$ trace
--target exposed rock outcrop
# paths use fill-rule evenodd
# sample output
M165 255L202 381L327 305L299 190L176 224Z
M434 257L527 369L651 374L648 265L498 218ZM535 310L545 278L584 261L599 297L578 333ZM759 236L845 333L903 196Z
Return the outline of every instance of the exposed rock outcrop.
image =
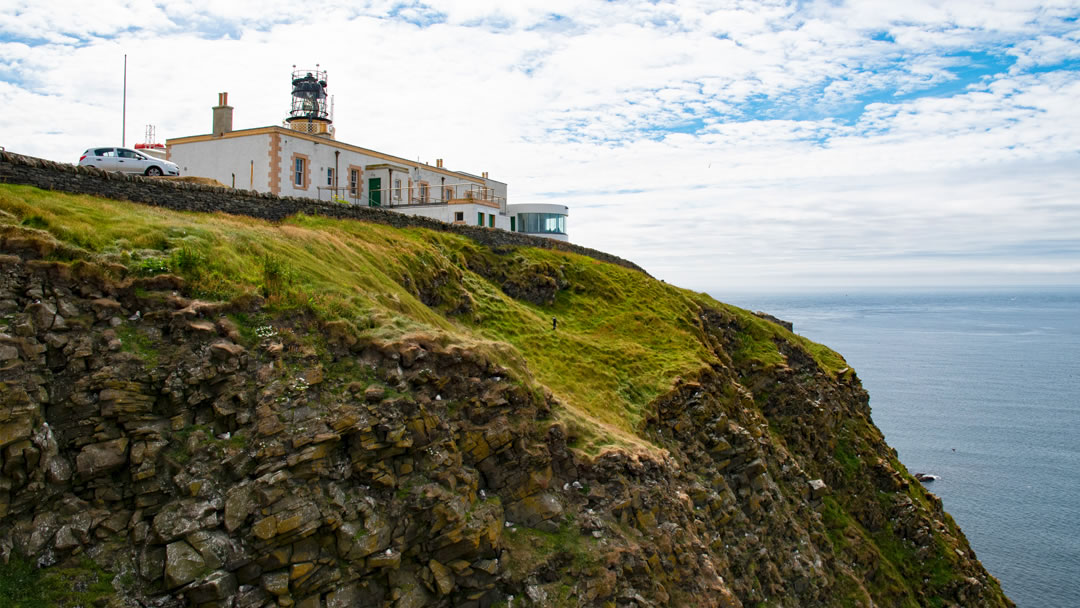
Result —
M840 356L795 335L768 314L759 317L653 280L627 261L569 245L537 251L531 238L477 228L418 230L431 222L395 214L109 175L0 153L0 180L150 202L159 207L145 216L139 206L51 194L21 186L0 186L0 583L7 602L63 606L225 607L670 606L1010 606L937 499L907 473L870 419L867 394ZM283 225L171 215L162 208L232 212L280 220L299 210L324 217L287 220ZM146 234L111 233L86 218L122 213L147 226ZM306 283L297 277L321 275L335 255L348 279ZM312 285L336 290L322 300Z
M4 243L14 254L0 258L0 306L9 324L0 339L0 558L8 564L27 559L44 568L93 561L108 584L98 602L127 606L579 606L723 606L937 605L1008 606L936 499L908 477L869 419L868 401L853 374L831 377L795 344L781 344L789 365L762 371L729 356L741 330L737 318L718 310L700 310L701 332L721 360L653 401L641 431L658 449L633 453L616 449L589 458L567 447L575 438L550 416L556 402L476 351L419 335L396 341L364 340L307 319L275 320L257 308L238 310L183 298L173 277L133 280L102 266L41 261L28 249ZM267 321L244 328L237 317Z

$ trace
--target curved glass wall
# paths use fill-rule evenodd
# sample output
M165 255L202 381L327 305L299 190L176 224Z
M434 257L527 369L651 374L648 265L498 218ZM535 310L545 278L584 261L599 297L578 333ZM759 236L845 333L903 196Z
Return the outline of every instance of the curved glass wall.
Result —
M519 213L517 216L517 230L521 232L537 234L547 233L558 234L566 234L566 215L547 213Z

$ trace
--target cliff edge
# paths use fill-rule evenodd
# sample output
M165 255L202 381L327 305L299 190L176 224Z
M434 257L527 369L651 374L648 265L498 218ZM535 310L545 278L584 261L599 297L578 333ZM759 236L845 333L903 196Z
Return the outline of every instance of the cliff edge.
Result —
M423 606L1011 606L938 500L908 474L871 420L867 395L841 356L754 314L654 280L637 269L569 251L476 241L467 234L304 214L271 221L223 214L182 212L19 185L0 187L0 606L418 607Z

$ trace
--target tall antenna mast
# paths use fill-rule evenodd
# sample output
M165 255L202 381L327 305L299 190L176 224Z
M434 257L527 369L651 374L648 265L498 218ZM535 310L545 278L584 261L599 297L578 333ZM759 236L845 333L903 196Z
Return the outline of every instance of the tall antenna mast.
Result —
M124 58L123 87L122 121L122 147L126 147L126 87L127 65L127 56L125 53Z

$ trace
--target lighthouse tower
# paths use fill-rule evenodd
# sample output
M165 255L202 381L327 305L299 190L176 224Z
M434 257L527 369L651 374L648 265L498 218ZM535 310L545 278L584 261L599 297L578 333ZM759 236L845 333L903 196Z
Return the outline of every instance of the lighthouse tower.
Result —
M318 69L319 65L313 70L298 70L293 65L292 80L292 98L291 109L285 123L288 128L305 133L333 139L334 133L332 111L332 102L328 103L327 92L327 73Z

